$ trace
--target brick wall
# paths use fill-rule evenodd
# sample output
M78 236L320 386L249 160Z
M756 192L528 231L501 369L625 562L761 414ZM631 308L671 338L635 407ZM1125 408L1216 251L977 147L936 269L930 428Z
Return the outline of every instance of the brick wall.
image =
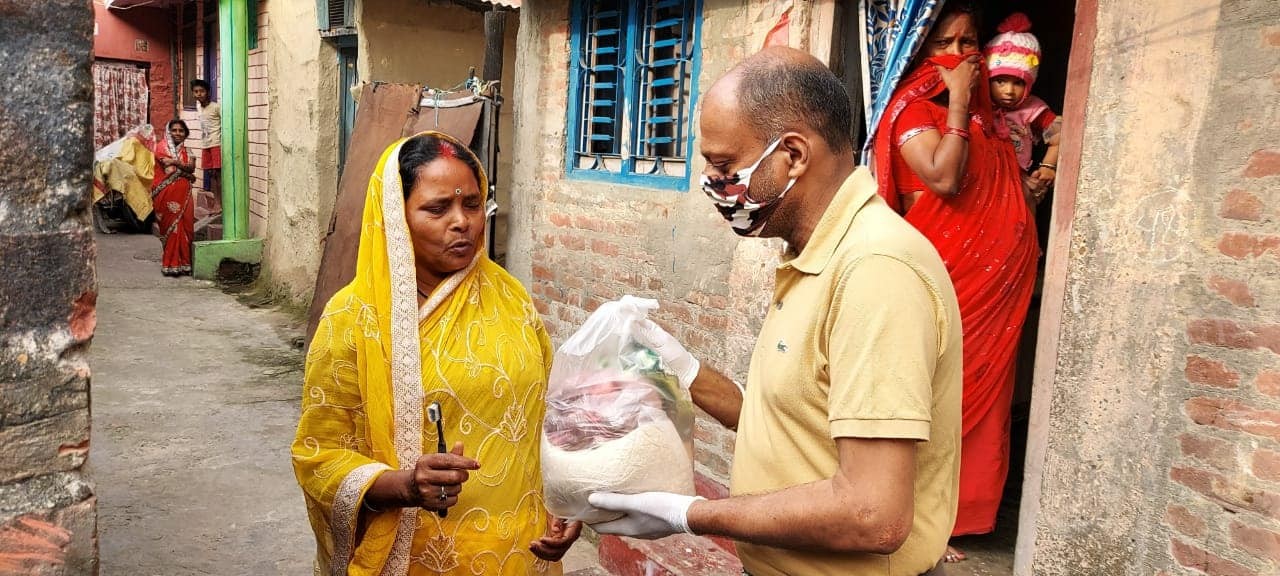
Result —
M517 132L513 188L513 231L509 267L526 283L556 343L570 335L600 304L627 294L657 299L662 305L655 318L706 363L744 380L755 335L767 307L779 245L757 241L740 242L700 193L663 191L566 179L564 165L569 51L568 2L560 1L527 6L522 9L520 54L532 56L520 62L514 98ZM707 87L760 42L780 11L772 2L749 2L746 9L724 10L728 5L741 9L742 2L709 0L704 7L701 87ZM720 485L727 483L734 436L714 421L701 417L696 428L697 471ZM693 181L701 169L700 159L693 160Z
M1213 575L1280 572L1280 300L1280 196L1280 148L1276 147L1280 66L1280 26L1264 26L1262 22L1275 23L1280 15L1274 4L1256 2L1221 13L1218 43L1233 75L1231 83L1217 86L1211 122L1230 128L1208 134L1202 149L1217 152L1201 162L1211 175L1198 215L1202 220L1200 253L1202 268L1193 274L1197 305L1186 321L1187 348L1183 370L1185 382L1179 420L1184 430L1177 438L1179 450L1168 476L1177 486L1166 511L1172 557L1180 567ZM1270 16L1253 21L1248 16Z
M249 32L258 36L258 48L249 51L248 72L248 137L250 232L255 237L262 237L267 226L268 204L268 143L269 117L267 55L269 17L268 0L259 0L257 4L258 10L258 30Z
M94 487L83 468L89 451L89 369L86 353L95 328L96 283L93 266L94 246L89 210L92 107L90 63L93 11L89 3L76 0L50 0L46 2L0 1L0 54L0 74L12 84L0 94L0 109L20 112L0 115L0 140L8 144L0 152L0 316L0 573L38 576L96 574L97 553Z
M1056 265L1061 264L1060 318L1040 325L1057 325L1061 339L1042 394L1044 410L1032 416L1032 436L1044 430L1044 474L1030 454L1021 542L1030 543L1017 574L1060 575L1086 573L1226 576L1280 573L1280 225L1280 150L1276 145L1280 105L1280 4L1266 0L1232 2L1160 0L1144 4L1100 0L1076 198L1057 202L1054 234L1063 250L1051 256L1046 287L1053 287ZM1053 309L1053 290L1046 289L1046 309Z
M754 340L767 308L781 244L773 242L739 241L696 187L702 159L692 158L690 193L572 180L565 175L566 123L569 48L568 1L526 3L521 10L518 69L511 101L516 117L510 247L506 266L528 287L556 344L566 339L601 303L629 294L659 300L661 307L654 318L707 364L744 381ZM704 89L759 45L787 3L753 1L706 0L703 11L700 87ZM736 560L716 557L727 543L678 538L651 545L626 544L607 538L601 548L602 561L618 574L642 573L666 557L696 558L708 571L685 574L725 574ZM703 414L695 425L695 458L699 492L707 496L725 496L732 457L734 435Z

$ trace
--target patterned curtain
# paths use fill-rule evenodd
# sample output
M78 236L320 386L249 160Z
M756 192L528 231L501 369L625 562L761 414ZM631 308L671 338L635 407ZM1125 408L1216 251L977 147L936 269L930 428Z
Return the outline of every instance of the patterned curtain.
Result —
M104 63L94 63L92 69L94 85L94 146L96 150L124 136L129 130L147 122L148 116L149 94L145 70L134 66Z
M863 152L864 162L868 160L878 124L898 83L910 65L913 57L927 36L945 0L859 0L859 16L865 24L862 33L863 84L865 99L868 137Z

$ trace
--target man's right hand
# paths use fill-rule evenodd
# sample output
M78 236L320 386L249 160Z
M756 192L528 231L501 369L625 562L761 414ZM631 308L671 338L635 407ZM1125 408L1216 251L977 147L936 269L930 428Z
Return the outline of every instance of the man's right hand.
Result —
M479 470L480 464L476 461L463 455L464 448L462 442L457 442L449 453L431 453L420 456L411 475L408 488L409 500L419 507L430 510L445 510L457 504L462 484L469 479L469 470Z
M637 342L655 352L671 372L676 375L680 385L683 389L688 390L697 376L700 369L700 362L672 336L651 320L645 319L636 323L634 336Z

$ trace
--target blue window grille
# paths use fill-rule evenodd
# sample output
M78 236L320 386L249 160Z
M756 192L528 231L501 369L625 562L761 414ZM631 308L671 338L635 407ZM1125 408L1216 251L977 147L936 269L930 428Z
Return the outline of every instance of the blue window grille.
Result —
M689 189L689 159L693 151L692 122L699 64L701 0L575 0L573 13L567 170L570 176L675 190Z

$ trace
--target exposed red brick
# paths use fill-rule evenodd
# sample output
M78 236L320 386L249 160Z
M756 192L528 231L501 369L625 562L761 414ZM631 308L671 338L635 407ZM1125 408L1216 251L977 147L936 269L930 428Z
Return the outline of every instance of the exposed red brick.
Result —
M1233 399L1206 397L1194 397L1187 400L1184 405L1187 414L1195 423L1222 429L1240 431L1275 440L1280 440L1280 411L1258 409Z
M598 232L608 232L610 228L610 224L602 220L596 219L581 215L574 217L574 227L576 228Z
M1218 244L1218 248L1222 254L1238 260L1253 258L1265 255L1280 255L1280 236L1274 235L1256 235L1238 232L1228 232L1223 235Z
M1244 174L1246 177L1255 178L1265 177L1280 174L1280 150L1256 150L1249 158Z
M33 573L42 566L63 566L72 534L66 529L50 522L46 519L33 516L23 516L0 527L0 572L7 574L28 574Z
M549 220L555 227L565 227L569 226L571 221L568 215L560 213L553 213L549 215Z
M703 327L710 330L725 330L728 328L729 324L728 318L724 316L705 314L701 314L699 317L699 324Z
M1213 437L1192 433L1185 433L1178 438L1183 455L1195 458L1219 470L1226 472L1234 472L1237 468L1237 459L1236 448L1232 443Z
M560 245L569 250L580 251L586 250L587 246L586 240L580 237L565 234L561 234L557 238Z
M1261 480L1275 482L1280 482L1280 452L1276 452L1268 449L1258 449L1253 454L1251 465L1251 469L1254 476Z
M1194 344L1203 344L1221 347L1241 349L1265 348L1280 354L1280 324L1252 324L1242 325L1232 320L1220 319L1198 319L1190 322L1187 330L1190 341Z
M545 316L549 315L549 306L545 298L539 297L534 297L533 300L534 305L537 310L541 315Z
M1209 278L1207 282L1208 286L1215 292L1233 304L1244 307L1254 307L1256 303L1255 299L1247 283L1243 281L1231 279L1215 275Z
M596 239L591 242L591 250L598 255L607 256L618 256L620 253L618 246L605 240Z
M555 275L552 270L544 266L538 265L532 265L532 273L535 280L539 280L554 281Z
M96 326L96 301L97 295L96 291L87 291L80 295L74 302L69 320L69 329L74 340L79 341L85 341L92 337Z
M1267 529L1249 526L1238 521L1231 523L1230 532L1232 541L1237 547L1250 553L1262 559L1280 563L1280 533L1275 532Z
M1280 47L1280 28L1270 27L1263 30L1264 43L1272 47Z
M1202 536L1206 527L1205 521L1183 506L1175 505L1171 505L1166 509L1165 523L1175 530L1185 535L1197 538Z
M1237 387L1240 381L1240 375L1222 362L1190 354L1186 359L1185 374L1188 381L1199 384L1229 389Z
M555 236L550 234L545 234L547 235L543 235L542 240L543 245L548 248L552 248L556 245L556 241Z
M664 287L664 283L660 280L656 278L650 278L648 281L648 289L651 291L662 291Z
M1261 199L1255 195L1243 190L1232 190L1227 193L1222 203L1220 214L1224 218L1249 221L1261 221L1263 217L1264 205Z
M1190 467L1173 467L1169 475L1172 480L1197 492L1214 502L1233 511L1246 510L1261 514L1273 519L1280 520L1280 493L1243 486L1216 472Z
M671 317L678 322L686 324L693 324L693 317L687 305L676 303L671 304L663 304L660 309L666 315Z
M1261 393L1273 397L1280 397L1280 372L1270 371L1262 371L1255 380L1255 388Z
M1216 555L1197 547L1175 539L1171 543L1171 553L1175 560L1182 566L1203 572L1209 576L1256 576L1256 572L1244 566Z

